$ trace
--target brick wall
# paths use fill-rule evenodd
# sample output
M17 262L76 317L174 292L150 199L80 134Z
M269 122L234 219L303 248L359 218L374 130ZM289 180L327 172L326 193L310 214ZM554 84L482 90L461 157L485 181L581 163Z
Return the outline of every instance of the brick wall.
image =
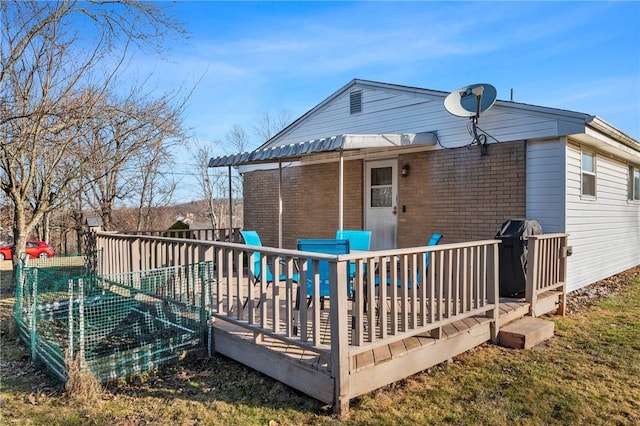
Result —
M283 169L283 248L295 248L297 238L333 238L339 225L338 198L338 162ZM244 228L257 230L264 245L278 247L278 170L244 173ZM362 160L344 162L344 229L363 229L363 217Z
M448 149L408 155L399 157L399 167L407 163L411 167L409 176L399 178L399 203L398 246L403 247L425 245L432 233L438 232L444 235L443 243L479 240L493 238L500 225L507 219L524 217L526 213L526 149L524 141L508 143L492 144L488 147L489 156L481 156L479 147Z
M459 242L493 238L499 226L507 219L524 217L526 197L526 148L524 142L490 144L487 156L480 156L479 147L448 149L403 155L398 158L399 170L405 163L410 165L409 177L398 177L398 247L424 246L433 232L441 232L444 236L443 243ZM338 227L338 162L283 169L283 248L295 248L296 238L333 238ZM278 170L248 172L244 176L244 228L258 230L264 245L278 246ZM363 161L345 161L345 196L344 229L363 229Z

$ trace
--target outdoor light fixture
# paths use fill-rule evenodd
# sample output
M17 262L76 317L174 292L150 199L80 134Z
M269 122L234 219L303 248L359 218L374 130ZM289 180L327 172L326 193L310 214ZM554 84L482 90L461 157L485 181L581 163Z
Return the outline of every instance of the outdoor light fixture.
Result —
M409 164L406 164L402 166L401 171L401 176L403 177L407 177L409 174L410 167Z

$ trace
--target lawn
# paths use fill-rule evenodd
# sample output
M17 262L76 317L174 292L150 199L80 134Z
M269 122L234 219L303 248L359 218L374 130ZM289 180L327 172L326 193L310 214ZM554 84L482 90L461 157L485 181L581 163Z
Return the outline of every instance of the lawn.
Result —
M640 267L615 279L620 290L617 294L580 304L567 317L549 317L556 322L556 336L550 341L531 350L513 350L486 344L447 363L383 388L352 401L350 416L342 419L333 416L329 407L252 370L221 356L191 359L149 375L109 386L95 399L85 400L69 397L62 387L31 364L27 350L17 342L10 318L13 295L0 292L1 335L0 366L0 424L41 425L195 425L383 424L528 425L552 424L631 425L640 423Z

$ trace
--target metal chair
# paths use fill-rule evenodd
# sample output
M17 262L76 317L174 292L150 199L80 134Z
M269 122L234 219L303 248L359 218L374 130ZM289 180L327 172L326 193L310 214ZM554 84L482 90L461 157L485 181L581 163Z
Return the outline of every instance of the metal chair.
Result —
M327 239L301 239L297 241L297 247L299 251L315 252L338 255L339 254L348 254L350 250L349 240ZM316 273L319 277L319 287L320 309L324 311L324 302L325 298L330 296L329 271L329 261L319 260ZM307 304L306 302L307 309L313 301L313 284L315 276L313 269L313 259L307 259L306 294ZM302 283L298 286L295 306L294 308L296 313L300 310ZM297 316L294 312L294 321L293 332L297 335ZM348 294L353 293L349 287Z
M443 235L439 233L433 233L427 245L428 246L434 246L438 244L443 237ZM430 251L425 251L425 266L424 270L428 271ZM415 276L415 282L419 285L421 277L421 273L423 268L419 268ZM399 287L403 285L402 280L398 279L396 283ZM379 277L376 277L375 282L376 287L380 283ZM410 279L407 283L407 288L411 288L412 282ZM391 281L389 277L387 277L387 284L391 284Z
M356 251L366 251L370 250L371 235L371 231L365 230L336 230L336 239L348 240L349 242L351 252ZM349 262L349 277L350 283L355 278L356 270L356 264L353 262ZM366 264L362 266L365 268L363 272L366 272Z
M258 283L262 280L262 269L261 254L259 251L255 251L250 255L254 266L253 271L253 276L249 277L254 281L254 285ZM262 245L260 238L257 232L253 230L241 230L240 232L245 243L250 246L256 246L261 247ZM267 264L265 272L265 279L267 286L274 281L272 272L268 264ZM278 281L286 281L288 277L285 273L278 276ZM298 273L294 272L291 277L292 281L298 283ZM247 305L248 299L243 303L243 307Z

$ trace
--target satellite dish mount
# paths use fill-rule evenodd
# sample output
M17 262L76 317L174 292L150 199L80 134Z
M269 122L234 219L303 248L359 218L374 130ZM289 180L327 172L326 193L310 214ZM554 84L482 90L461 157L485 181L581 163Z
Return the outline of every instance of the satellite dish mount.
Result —
M487 143L485 134L478 134L478 129L477 125L480 115L485 111L492 107L495 102L497 94L496 88L489 84L473 84L475 85L466 86L452 92L445 98L444 105L446 110L450 113L457 116L470 118L471 122L471 127L470 132L474 138L472 144L478 144L481 149L481 155L487 155Z

